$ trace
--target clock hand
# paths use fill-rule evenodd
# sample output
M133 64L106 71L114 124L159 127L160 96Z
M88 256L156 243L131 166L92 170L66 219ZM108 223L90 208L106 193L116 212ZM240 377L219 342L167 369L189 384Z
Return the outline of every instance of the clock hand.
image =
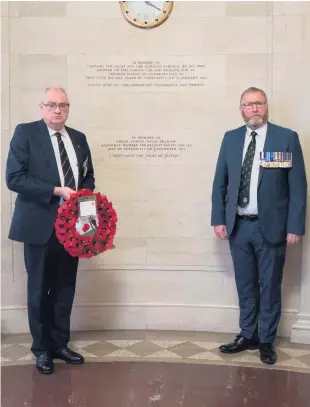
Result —
M161 9L154 5L149 1L145 1L146 4L155 8L160 11L163 11Z

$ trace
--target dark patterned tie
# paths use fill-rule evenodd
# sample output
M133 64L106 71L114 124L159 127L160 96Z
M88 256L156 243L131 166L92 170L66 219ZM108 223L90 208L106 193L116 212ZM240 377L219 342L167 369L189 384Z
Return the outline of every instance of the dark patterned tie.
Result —
M60 156L64 177L64 186L76 190L76 186L74 177L73 173L67 153L63 142L62 139L61 133L57 132L55 134L57 138L59 147Z
M238 205L243 208L248 205L250 196L250 186L252 169L255 152L256 146L256 141L255 137L258 134L254 131L251 132L252 139L248 147L244 160L241 173L241 179L239 192L238 199Z

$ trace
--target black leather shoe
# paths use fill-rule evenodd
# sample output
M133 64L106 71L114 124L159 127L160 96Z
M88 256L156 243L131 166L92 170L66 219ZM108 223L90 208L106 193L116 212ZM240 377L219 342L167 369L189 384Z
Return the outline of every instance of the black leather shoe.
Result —
M219 349L222 353L231 354L240 352L249 349L257 349L258 347L258 341L252 339L248 339L242 336L243 335L238 335L232 343L224 344L219 347Z
M271 365L276 363L277 359L277 355L271 343L260 343L259 347L260 353L260 359L263 363Z
M53 357L53 358L62 360L69 364L80 364L84 363L84 359L83 356L71 350L67 347L61 347L54 352Z
M49 354L45 353L40 355L36 358L36 366L40 373L45 374L49 374L53 373L54 368L53 361Z

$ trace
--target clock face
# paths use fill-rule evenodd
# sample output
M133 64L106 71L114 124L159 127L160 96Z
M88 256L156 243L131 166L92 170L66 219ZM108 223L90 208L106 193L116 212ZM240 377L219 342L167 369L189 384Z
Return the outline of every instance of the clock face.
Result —
M172 10L173 6L173 2L169 1L120 1L121 10L125 17L129 22L137 27L142 28L153 28L163 23L169 16Z

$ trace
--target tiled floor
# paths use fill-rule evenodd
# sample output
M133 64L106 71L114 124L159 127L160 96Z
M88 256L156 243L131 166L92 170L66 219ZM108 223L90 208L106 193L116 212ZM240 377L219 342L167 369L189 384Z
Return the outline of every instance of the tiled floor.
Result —
M278 363L270 368L260 362L257 351L250 351L232 356L221 354L218 350L219 345L232 339L233 335L204 333L178 332L163 332L119 331L114 332L79 332L72 335L71 347L84 355L87 363L78 366L68 365L60 361L56 362L54 374L47 376L40 374L35 367L33 356L30 350L31 339L29 335L9 335L2 337L1 407L7 407L310 407L310 346L290 344L286 339L277 340Z
M270 367L262 364L260 360L258 351L248 351L235 355L224 355L218 351L219 345L233 339L233 335L223 334L185 332L175 332L111 331L99 332L92 331L88 332L79 332L72 334L71 348L76 350L84 356L87 362L136 361L183 363L240 366L293 371L310 373L310 346L291 344L285 339L280 339L276 342L277 347L278 361L276 365ZM30 335L7 335L2 337L2 353L1 358L3 366L33 364L35 359L30 351L31 339Z

